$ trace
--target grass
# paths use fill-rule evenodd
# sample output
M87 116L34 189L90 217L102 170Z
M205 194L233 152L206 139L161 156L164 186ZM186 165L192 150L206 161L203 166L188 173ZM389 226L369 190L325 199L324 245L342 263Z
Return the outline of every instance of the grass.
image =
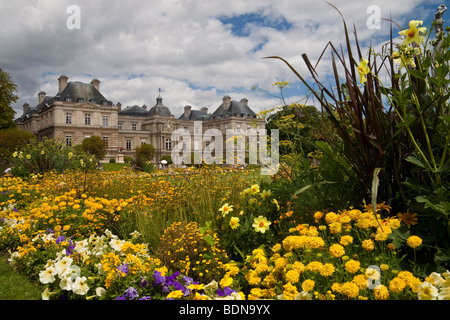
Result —
M129 164L125 163L106 163L102 164L104 170L107 171L119 171L130 166Z
M42 300L41 295L42 291L39 287L28 280L26 276L15 270L8 264L5 257L0 255L0 300Z

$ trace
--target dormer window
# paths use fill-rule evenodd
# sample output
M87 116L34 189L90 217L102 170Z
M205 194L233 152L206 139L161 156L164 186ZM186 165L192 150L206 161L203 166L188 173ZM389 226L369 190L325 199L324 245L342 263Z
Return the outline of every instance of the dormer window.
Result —
M78 98L77 101L79 103L83 103L84 102L84 98Z
M65 102L71 102L72 101L71 97L66 97L65 100Z

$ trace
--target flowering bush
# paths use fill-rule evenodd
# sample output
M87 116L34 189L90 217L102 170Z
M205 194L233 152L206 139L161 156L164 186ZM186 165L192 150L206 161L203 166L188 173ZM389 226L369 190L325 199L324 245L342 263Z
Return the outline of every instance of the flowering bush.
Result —
M219 224L219 236L227 251L231 254L233 259L237 258L241 259L253 249L265 244L269 244L273 239L274 232L272 231L273 227L271 219L276 217L280 209L278 202L272 195L270 190L260 190L259 184L254 184L240 192L240 203L232 204L226 203L219 209L220 215L218 216Z
M226 270L222 267L229 261L226 251L221 249L217 235L210 230L205 230L202 234L197 223L193 222L175 222L165 230L160 243L155 251L157 256L169 270L179 270L182 274L187 275L205 283L217 279L225 274Z
M381 204L377 210L379 224L370 206L366 206L365 210L354 209L324 213L319 211L314 214L315 225L300 224L290 230L291 234L268 250L260 248L253 250L247 257L243 271L248 287L248 299L279 299L288 300L319 299L323 300L346 299L416 299L422 281L410 271L403 270L399 248L392 243L396 232L401 226L401 221L393 217L381 219L380 215L383 210L387 211L391 208ZM418 236L411 236L407 242L416 245L420 242Z

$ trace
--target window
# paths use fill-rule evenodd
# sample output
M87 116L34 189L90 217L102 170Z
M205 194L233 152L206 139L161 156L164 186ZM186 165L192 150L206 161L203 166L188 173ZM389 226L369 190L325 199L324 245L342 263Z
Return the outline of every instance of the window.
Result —
M66 124L72 124L72 113L66 113Z
M131 149L131 139L127 139L126 142L126 148L129 152Z
M188 132L188 128L186 127L184 127L184 132L187 133Z
M237 132L240 132L241 127L240 124L237 124Z
M85 125L91 125L91 115L89 114L85 114Z
M146 140L141 140L141 145L145 145L146 144Z
M71 147L72 145L72 136L70 135L66 135L66 146Z
M136 123L132 123L132 130L135 131L137 130L137 124Z
M71 97L66 97L65 100L65 102L71 102L72 101Z
M172 139L168 138L167 137L165 145L166 149L167 150L171 150L171 140Z
M103 126L109 126L109 117L107 116L103 116Z
M109 140L108 136L103 136L103 141L104 141L106 146L108 147L109 145Z
M122 124L120 121L118 124L118 129L121 130L122 130Z

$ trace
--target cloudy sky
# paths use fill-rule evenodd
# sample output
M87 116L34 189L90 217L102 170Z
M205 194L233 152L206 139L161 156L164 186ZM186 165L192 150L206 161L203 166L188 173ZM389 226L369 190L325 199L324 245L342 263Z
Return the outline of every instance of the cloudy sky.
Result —
M251 88L255 87L277 94L272 84L277 81L291 81L286 91L288 103L305 97L305 90L296 80L294 75L281 61L261 58L277 54L288 60L299 70L306 73L300 54L305 53L313 60L318 58L329 40L338 46L344 43L341 17L332 7L320 0L250 0L244 1L224 0L98 0L94 1L60 0L0 0L0 68L9 73L18 88L19 101L13 105L19 117L22 113L22 106L26 101L32 106L37 105L37 93L44 90L50 97L57 93L59 75L68 75L70 81L90 82L94 78L101 80L100 89L104 96L115 104L120 101L123 106L140 105L154 106L161 87L164 103L177 118L186 104L196 109L207 106L212 112L221 104L223 95L230 95L234 101L246 97L255 112L280 104L280 100ZM405 28L411 19L424 20L424 26L429 26L438 6L444 0L330 0L343 14L349 26L356 25L360 41L367 45L378 45L388 40L390 24L381 19L379 27L369 28L367 23L373 22L374 11L367 12L370 5L378 6L381 18L391 18ZM330 65L323 65L321 71L324 76L330 71Z

